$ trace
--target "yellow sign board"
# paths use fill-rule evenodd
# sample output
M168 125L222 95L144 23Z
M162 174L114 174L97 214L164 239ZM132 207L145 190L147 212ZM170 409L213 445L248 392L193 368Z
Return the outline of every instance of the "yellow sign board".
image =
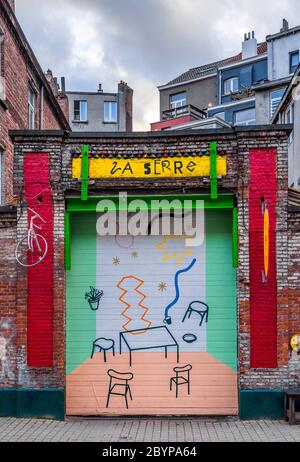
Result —
M89 178L146 178L201 177L210 176L210 156L203 156L201 157L168 158L142 159L111 159L93 158L89 159ZM227 172L226 163L226 157L217 156L217 176L225 176ZM72 164L72 177L79 179L81 176L81 158L74 158Z

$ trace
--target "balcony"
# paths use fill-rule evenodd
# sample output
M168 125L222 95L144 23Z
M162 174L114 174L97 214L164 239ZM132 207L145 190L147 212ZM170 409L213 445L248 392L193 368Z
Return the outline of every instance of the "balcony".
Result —
M252 97L254 97L255 93L255 92L253 89L249 88L243 88L242 90L235 92L230 92L231 101L238 101Z
M175 108L166 110L162 112L162 121L165 121L178 118L180 117L184 117L188 116L195 120L208 118L207 117L207 112L203 111L192 105L186 105Z

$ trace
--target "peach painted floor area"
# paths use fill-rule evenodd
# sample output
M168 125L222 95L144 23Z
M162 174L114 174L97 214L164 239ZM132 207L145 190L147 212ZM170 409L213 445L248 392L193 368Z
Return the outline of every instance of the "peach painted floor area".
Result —
M168 359L164 358L164 353L156 352L136 352L132 354L133 362L132 367L129 366L129 353L117 354L114 358L111 353L107 353L107 363L104 363L103 353L96 353L93 358L86 361L80 366L67 376L67 415L238 415L237 373L207 353L180 353L180 362L177 366L192 365L190 384L192 389L189 396L187 392L187 385L179 386L179 395L176 400L174 384L171 392L169 388L170 377L174 376L173 367L177 365L175 353L168 353ZM121 372L132 372L134 376L130 383L133 400L128 396L128 411L126 408L124 396L111 396L108 409L106 407L109 379L106 371L111 368Z

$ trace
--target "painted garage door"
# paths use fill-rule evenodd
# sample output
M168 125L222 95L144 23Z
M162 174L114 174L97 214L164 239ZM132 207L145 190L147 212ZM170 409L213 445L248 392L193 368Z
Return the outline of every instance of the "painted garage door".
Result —
M238 410L237 389L236 271L232 266L232 216L230 212L205 210L204 242L199 247L186 247L184 238L171 236L111 236L101 237L96 235L96 215L73 214L71 221L71 270L67 272L67 389L66 396L68 415L236 415Z

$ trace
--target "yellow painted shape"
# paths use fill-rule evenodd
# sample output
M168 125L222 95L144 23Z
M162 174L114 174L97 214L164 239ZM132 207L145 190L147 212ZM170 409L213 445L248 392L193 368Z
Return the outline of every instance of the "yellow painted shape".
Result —
M109 159L93 158L89 159L89 178L154 178L177 177L199 177L210 176L210 156L203 156L201 157L170 158L152 159ZM217 176L223 176L227 175L226 157L217 156ZM81 178L81 158L74 158L72 161L72 178L77 179Z
M168 262L168 261L173 259L179 264L183 263L182 262L184 254L185 255L192 255L192 251L191 248L187 247L184 250L177 253L173 252L173 253L168 254L168 250L167 246L168 242L177 238L183 241L185 240L185 238L180 236L164 236L163 240L159 243L155 245L155 247L161 250L163 255L162 257L162 261L164 262Z
M264 213L264 270L265 276L267 279L269 272L269 213L267 208Z
M294 335L291 340L291 346L294 351L299 352L300 350L300 334L296 335Z

